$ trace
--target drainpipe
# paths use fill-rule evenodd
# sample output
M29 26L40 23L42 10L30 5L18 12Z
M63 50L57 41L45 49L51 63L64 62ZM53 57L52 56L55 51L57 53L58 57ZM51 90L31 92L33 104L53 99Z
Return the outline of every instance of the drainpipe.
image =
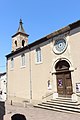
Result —
M31 72L31 50L29 46L28 45L29 51L29 71L30 75L29 73L30 81L30 104L32 100L32 85Z

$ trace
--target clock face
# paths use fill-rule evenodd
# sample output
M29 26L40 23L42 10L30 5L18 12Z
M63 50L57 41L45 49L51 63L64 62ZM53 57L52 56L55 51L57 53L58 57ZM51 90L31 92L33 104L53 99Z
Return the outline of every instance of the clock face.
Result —
M54 47L53 48L55 53L58 54L59 54L65 51L66 47L67 47L66 40L62 39L58 40L56 40L54 44Z

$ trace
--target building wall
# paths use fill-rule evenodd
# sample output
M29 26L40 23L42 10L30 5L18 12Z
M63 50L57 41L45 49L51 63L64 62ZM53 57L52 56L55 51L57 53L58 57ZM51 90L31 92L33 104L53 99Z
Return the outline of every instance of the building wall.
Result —
M0 77L0 101L6 101L6 97L7 91L6 92L7 83L6 78L6 74L2 75Z
M8 61L8 96L10 97L9 100L12 100L13 98L13 101L22 101L26 99L27 101L30 97L30 86L29 79L30 81L29 72L29 54L27 53L25 54L26 58L26 63L25 67L22 67L21 64L21 54L17 55L18 56L13 56L14 60L14 68L12 69L10 68L11 60L10 58Z
M49 79L52 85L52 77L51 73L52 61L52 57L51 48L52 50L51 46L51 42L48 42L46 45L46 41L45 43L38 45L38 48L40 45L42 56L42 62L40 64L36 63L35 57L36 59L36 54L35 50L37 47L36 45L33 51L31 51L31 59L32 57L31 62L32 70L31 68L32 73L31 71L32 79L32 98L35 100L42 100L42 98L46 96L49 92L52 92L52 90L48 90L48 81Z
M68 33L56 36L57 37L52 38L49 40L37 45L34 47L33 47L28 51L24 51L26 56L26 66L22 68L21 67L20 60L21 62L21 55L22 53L17 54L19 55L13 56L15 62L14 64L14 68L12 71L10 68L10 60L11 58L8 59L8 73L7 71L8 77L8 99L11 100L19 102L21 101L28 100L32 99L33 101L37 100L40 101L44 99L42 98L46 98L46 96L52 93L57 93L57 87L55 71L55 66L57 62L61 59L61 60L65 60L69 63L70 67L71 74L72 80L73 92L76 93L76 83L79 82L80 82L80 78L79 77L80 71L79 60L80 56L79 52L80 48L80 39L79 41L80 35L80 28L76 28L76 29L70 31L70 33ZM58 38L65 38L67 42L67 49L63 53L58 55L54 53L53 48L54 43L56 39L60 39ZM39 47L41 48L42 56L42 62L39 64L37 64L35 59L36 57L35 49ZM48 89L48 80L50 80L51 85L51 89Z
M70 41L69 39L70 50L71 60L74 70L72 74L73 83L73 87L75 94L76 92L76 83L79 83L80 81L80 76L79 78L80 72L80 59L79 61L80 57L80 53L79 55L80 47L80 27L78 28L77 28L71 31L70 34Z

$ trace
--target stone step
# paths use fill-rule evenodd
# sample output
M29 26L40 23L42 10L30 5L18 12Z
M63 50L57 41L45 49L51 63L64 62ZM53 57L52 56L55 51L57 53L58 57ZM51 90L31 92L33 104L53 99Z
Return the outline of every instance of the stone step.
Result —
M38 108L50 110L55 111L62 112L75 113L80 113L80 110L75 109L77 110L73 109L66 109L61 107L60 109L60 107L56 107L44 106L37 105L33 107L38 107Z
M55 101L64 102L73 103L77 103L77 101L72 101L72 99L70 98L57 98L55 99L51 99L51 101Z
M72 98L63 97L59 97L55 99L62 100L72 100Z
M45 101L47 102L41 102L43 103L36 105L38 106L34 106L37 107L47 109L60 111L73 112L75 112L80 113L80 104L79 106L78 102L74 101L71 100L73 99L68 99L62 98L60 99L59 97L58 99L54 99L53 101L53 99L51 100Z
M62 103L50 102L42 102L42 104L45 104L57 106L67 107L72 108L79 108L79 105L77 104L67 104L69 103L66 104Z
M56 107L63 108L61 107L65 108L78 109L80 110L80 107L79 106L71 105L62 104L52 103L45 102L41 104L37 104L43 106L47 106L54 107L52 106Z
M71 105L78 106L80 104L77 102L71 101L73 102L69 101L61 101L57 100L59 101L55 100L49 100L46 102L50 103L54 104L52 103L58 104L62 104Z

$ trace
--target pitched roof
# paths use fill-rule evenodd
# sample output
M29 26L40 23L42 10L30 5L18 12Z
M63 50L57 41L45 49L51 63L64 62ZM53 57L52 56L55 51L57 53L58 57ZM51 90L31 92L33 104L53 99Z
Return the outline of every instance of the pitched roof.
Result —
M27 34L26 33L23 27L23 23L21 19L20 20L18 29L16 33L17 34L15 34L11 37L14 37L19 34L22 34L26 36L30 36Z
M26 33L25 32L25 31L22 24L23 24L21 19L20 18L19 27L17 31L18 32Z

